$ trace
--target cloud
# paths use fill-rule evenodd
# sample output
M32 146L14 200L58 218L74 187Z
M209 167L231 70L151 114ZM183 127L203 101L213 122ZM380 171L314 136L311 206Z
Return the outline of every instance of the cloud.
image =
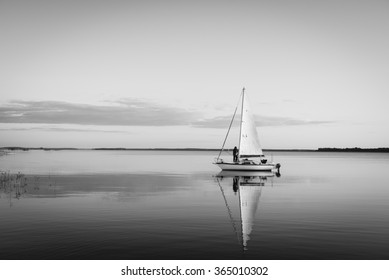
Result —
M77 104L73 103L53 101L12 101L5 105L0 106L0 123L17 124L27 123L32 124L66 124L75 125L122 126L189 126L201 128L226 128L230 124L231 116L221 116L205 119L201 119L201 115L199 112L191 111L176 107L156 104L152 102L136 99L122 99L108 105ZM285 126L325 124L332 123L334 121L319 121L303 120L287 117L255 116L257 126ZM54 131L98 131L93 129L57 127L59 126L49 127L37 127L31 129L36 129ZM97 130L100 132L116 132L108 130ZM235 121L234 126L238 126L238 121ZM241 117L237 114L236 119L237 120Z
M125 131L115 130L98 129L82 128L76 128L56 127L45 127L39 126L37 127L30 127L32 128L23 127L9 128L11 127L5 128L0 128L0 131L39 131L58 132L99 132L108 133L129 133Z
M143 101L135 99L133 100L128 99L119 101L114 105L92 105L53 101L13 101L6 105L0 106L0 123L35 123L58 124L97 125L147 126L166 126L189 125L196 117L196 113L184 109L166 106L159 106L150 102Z
M255 118L256 125L260 127L269 126L284 126L307 125L312 125L333 123L333 121L322 121L302 120L294 118L284 117L260 116L256 115ZM197 121L191 124L196 127L209 128L227 128L231 121L232 116L223 116L202 120ZM236 115L233 126L238 126L239 122L236 120L240 120L240 115Z

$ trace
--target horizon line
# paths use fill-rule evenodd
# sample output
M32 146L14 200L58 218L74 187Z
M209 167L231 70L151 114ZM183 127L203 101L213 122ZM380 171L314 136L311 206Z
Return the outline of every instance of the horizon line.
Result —
M0 146L0 150L44 150L48 151L52 150L56 151L63 150L125 150L132 151L130 150L147 151L183 151L220 151L220 148L195 148L191 147L181 148L135 148L115 147L111 148L103 147L85 148L63 147L56 147L58 148L50 147L31 147L9 146L1 147ZM352 151L361 152L365 151L378 152L389 152L389 147L362 148L358 147L348 147L344 148L334 147L320 147L318 148L313 148L309 149L303 148L299 148L283 149L285 148L277 149L261 149L264 151L316 151L320 152L343 151L347 152ZM230 151L233 149L222 149L226 151Z

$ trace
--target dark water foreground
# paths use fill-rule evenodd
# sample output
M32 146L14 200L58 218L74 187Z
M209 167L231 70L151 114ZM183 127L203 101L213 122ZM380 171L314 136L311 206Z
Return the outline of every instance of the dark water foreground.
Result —
M10 174L18 169L25 174L25 180L18 185L2 186L0 190L0 259L254 259L389 259L389 181L387 176L389 157L384 155L346 154L281 153L274 156L282 163L281 177L265 176L250 178L237 176L217 178L218 170L210 164L213 158L212 153L155 153L139 152L135 153L79 152L50 152L46 155L44 151L22 153L0 158L0 166L3 171L9 166ZM154 160L150 166L148 160Z

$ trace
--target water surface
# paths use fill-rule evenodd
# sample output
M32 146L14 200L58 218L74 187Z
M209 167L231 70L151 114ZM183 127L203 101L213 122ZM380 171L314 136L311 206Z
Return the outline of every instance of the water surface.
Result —
M366 153L273 152L274 159L282 164L280 177L264 175L260 177L215 177L219 172L218 168L211 164L216 154L209 152L136 151L38 151L18 152L0 157L0 170L12 173L22 172L27 179L17 186L2 186L0 192L0 259L243 259L389 259L389 194L388 185L389 155Z

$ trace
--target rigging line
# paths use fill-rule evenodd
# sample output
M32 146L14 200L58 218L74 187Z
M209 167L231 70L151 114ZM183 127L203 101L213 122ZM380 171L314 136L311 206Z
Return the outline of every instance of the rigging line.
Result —
M237 111L238 106L240 102L241 97L243 93L243 91L239 97L239 99L236 107L231 121L225 138L223 144L216 161L218 161L222 152L223 152L224 146L228 137L231 127Z
M217 181L221 191L229 216L230 220L231 223L235 233L237 237L238 242L239 246L241 244L238 231L237 230L234 219L233 219L231 210L226 199L224 192L220 183L219 179L217 177Z

